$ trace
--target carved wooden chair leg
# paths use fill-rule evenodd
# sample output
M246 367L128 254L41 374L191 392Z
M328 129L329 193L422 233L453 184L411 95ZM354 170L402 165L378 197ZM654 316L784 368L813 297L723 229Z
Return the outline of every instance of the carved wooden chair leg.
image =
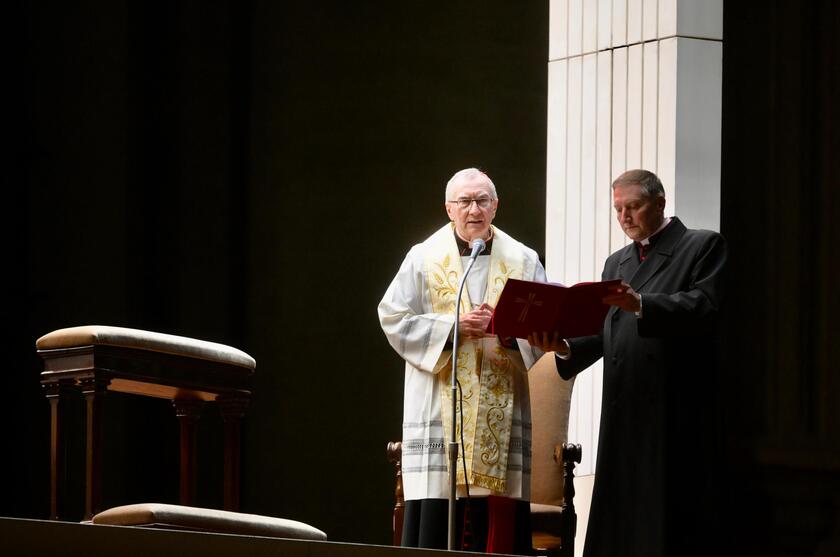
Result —
M389 462L394 463L396 474L395 503L393 514L393 522L392 526L393 532L393 546L401 546L405 502L404 499L402 478L401 477L401 454L402 442L389 442L387 445L387 454Z
M581 463L581 445L564 443L561 447L556 445L554 456L555 462L563 462L564 474L563 503L561 507L561 535L562 545L559 552L559 557L574 557L575 536L577 527L577 517L574 505L575 490L574 485L574 470L576 463Z

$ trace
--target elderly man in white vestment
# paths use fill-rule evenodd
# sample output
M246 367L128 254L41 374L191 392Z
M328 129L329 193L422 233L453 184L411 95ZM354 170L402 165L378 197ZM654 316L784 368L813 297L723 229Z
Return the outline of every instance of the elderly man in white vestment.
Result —
M412 247L378 307L380 322L389 342L405 361L402 469L406 507L402 545L446 549L449 482L447 447L451 425L451 357L457 287L470 254L473 239L485 239L487 247L467 277L459 320L458 373L461 395L457 428L464 430L457 468L458 514L457 528L464 548L495 553L530 553L530 453L531 425L527 371L543 352L520 339L502 338L485 333L497 299L508 278L545 281L545 272L535 252L491 224L500 203L493 183L485 173L473 168L458 171L446 185L445 210L451 221L421 243Z

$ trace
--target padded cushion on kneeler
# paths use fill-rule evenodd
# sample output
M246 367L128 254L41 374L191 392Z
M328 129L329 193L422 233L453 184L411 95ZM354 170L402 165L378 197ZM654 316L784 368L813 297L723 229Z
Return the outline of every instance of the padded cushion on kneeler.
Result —
M185 530L309 540L324 541L328 538L324 532L307 524L293 520L250 514L169 504L145 503L115 507L95 515L92 520L93 524L169 528Z
M128 328L96 325L66 328L53 331L39 338L36 342L36 349L41 350L68 348L89 345L106 345L147 350L151 351L196 358L238 366L251 370L255 369L255 360L245 352L226 345L174 335Z

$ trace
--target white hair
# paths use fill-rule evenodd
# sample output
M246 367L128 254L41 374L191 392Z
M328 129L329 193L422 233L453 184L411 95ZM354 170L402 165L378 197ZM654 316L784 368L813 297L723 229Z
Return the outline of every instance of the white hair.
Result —
M496 199L498 198L495 186L490 178L483 172L476 168L468 168L456 172L447 183L445 193L445 201L453 201L451 198L452 190L456 184L462 181L468 181L477 178L481 178L484 183L488 186L492 199Z

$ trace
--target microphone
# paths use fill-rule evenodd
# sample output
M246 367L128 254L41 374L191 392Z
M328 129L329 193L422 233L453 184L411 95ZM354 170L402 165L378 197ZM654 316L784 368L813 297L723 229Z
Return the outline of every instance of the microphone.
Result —
M486 247L486 243L482 238L478 238L473 241L472 246L472 251L470 257L471 259L475 259L478 255L484 251Z
M451 395L451 420L450 439L448 445L450 486L448 502L448 549L455 550L456 528L456 506L457 488L456 484L457 470L458 446L456 433L457 427L457 398L458 393L457 382L459 335L459 319L462 293L466 282L466 278L473 266L478 255L486 249L486 242L479 238L472 241L472 252L463 274L460 278L455 303L455 313L454 326L450 391Z

